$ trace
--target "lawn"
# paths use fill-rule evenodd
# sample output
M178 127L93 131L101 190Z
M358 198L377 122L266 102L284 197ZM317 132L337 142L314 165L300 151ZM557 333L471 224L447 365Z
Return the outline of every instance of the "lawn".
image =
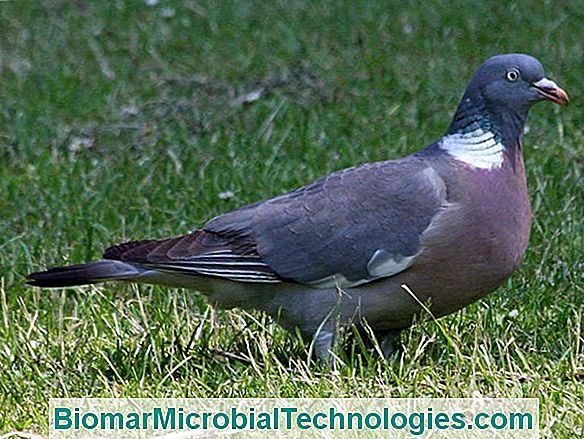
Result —
M556 438L584 437L584 217L582 73L584 69L584 13L577 1L554 1L535 8L532 1L488 2L455 1L433 5L427 2L251 1L52 1L19 0L0 2L0 431L47 432L47 398L88 396L191 397L538 397L543 435ZM41 290L25 286L25 274L45 267L99 258L104 247L123 240L163 237L185 233L218 214L250 202L285 192L332 171L363 162L396 158L424 147L443 134L472 73L491 54L523 51L541 59L549 75L571 94L572 106L561 109L542 103L532 110L524 144L534 219L530 244L524 264L505 285L483 300L437 322L422 320L403 336L404 351L388 363L359 347L359 339L346 334L344 359L331 372L308 364L305 345L261 314L211 309L196 291L110 284L60 290Z

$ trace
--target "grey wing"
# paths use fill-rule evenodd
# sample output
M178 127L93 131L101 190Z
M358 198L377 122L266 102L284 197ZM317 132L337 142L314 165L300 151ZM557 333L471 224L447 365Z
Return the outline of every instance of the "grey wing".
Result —
M396 274L408 268L421 250L420 239L446 200L446 188L441 178L422 158L412 156L400 160L369 164L337 172L290 193L225 214L210 221L203 230L252 244L254 251L268 267L281 278L322 287L335 285L353 286Z
M206 276L221 278L239 282L268 283L277 283L283 281L261 258L254 250L254 244L228 234L220 234L203 230L197 230L189 234L168 239L136 241L128 242L108 248L103 255L104 259L117 260L145 268L168 273L178 273L183 275Z

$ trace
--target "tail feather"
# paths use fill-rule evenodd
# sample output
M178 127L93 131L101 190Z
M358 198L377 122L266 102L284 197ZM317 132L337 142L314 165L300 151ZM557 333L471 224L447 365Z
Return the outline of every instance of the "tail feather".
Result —
M51 288L84 285L111 280L130 280L141 274L144 270L138 267L120 261L112 260L104 260L83 264L53 268L45 271L33 273L28 276L27 283L34 286Z

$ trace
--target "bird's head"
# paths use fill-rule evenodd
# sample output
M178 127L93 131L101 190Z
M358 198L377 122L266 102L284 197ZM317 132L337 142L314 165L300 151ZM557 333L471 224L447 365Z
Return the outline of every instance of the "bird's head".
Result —
M479 68L472 79L462 99L448 133L459 131L479 117L484 116L504 138L512 143L521 135L529 108L535 103L542 100L547 100L560 105L567 105L569 101L568 95L553 81L545 77L543 66L537 59L525 54L507 54L494 56L486 60Z
M520 110L528 109L534 103L543 100L548 100L560 105L566 105L569 101L568 95L554 82L546 78L542 64L536 59L528 55L520 54L505 54L491 57L480 66L466 92L465 97L471 97L476 94L480 94L488 107L505 108Z

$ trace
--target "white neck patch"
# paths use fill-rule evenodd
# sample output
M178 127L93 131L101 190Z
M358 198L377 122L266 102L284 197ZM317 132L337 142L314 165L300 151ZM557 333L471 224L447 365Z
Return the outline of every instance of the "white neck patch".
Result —
M441 141L439 147L457 160L467 164L474 168L485 169L492 169L501 167L504 160L504 145L496 140L494 134L489 131L485 131L480 128L470 132L462 134L458 133L445 136Z

